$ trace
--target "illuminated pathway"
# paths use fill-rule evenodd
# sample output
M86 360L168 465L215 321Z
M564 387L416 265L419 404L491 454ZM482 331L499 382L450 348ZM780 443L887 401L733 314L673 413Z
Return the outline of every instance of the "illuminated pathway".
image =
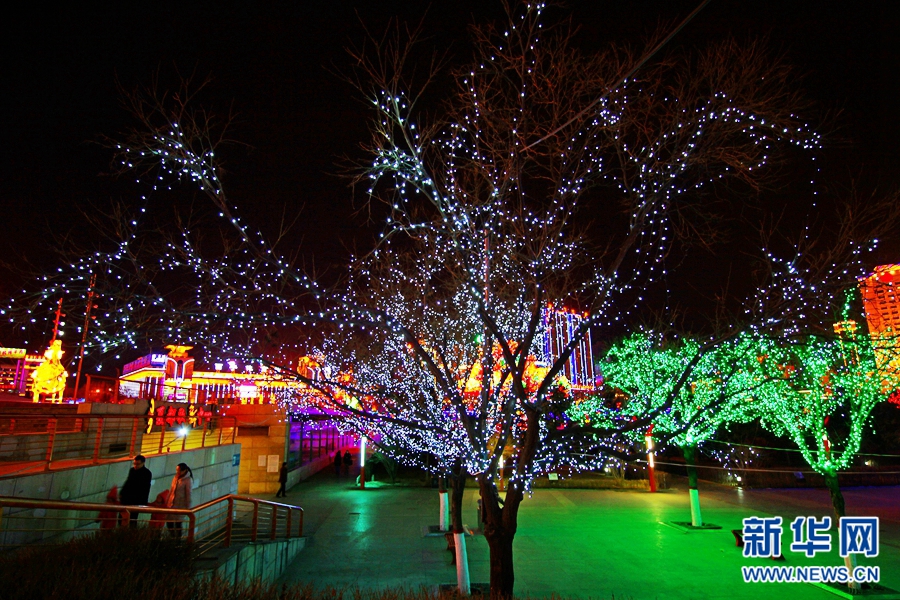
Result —
M685 533L665 523L691 519L686 488L655 494L631 491L540 489L522 505L515 544L516 592L518 596L546 597L552 593L578 598L689 599L703 598L742 600L789 598L793 600L838 598L809 584L743 583L741 565L840 566L836 538L833 553L809 558L789 551L790 531L786 525L782 544L787 562L744 558L728 530L741 528L741 519L750 516L782 516L788 524L796 515L830 516L830 501L825 490L764 490L744 492L700 483L705 520L722 526L723 530ZM306 508L309 543L285 576L285 581L309 581L318 585L375 587L432 585L455 582L455 574L443 538L422 537L423 527L437 522L437 495L434 490L416 487L353 491L345 480L337 482L332 472L325 472L289 492L288 501ZM859 563L881 566L881 584L900 591L900 487L850 488L845 493L849 514L881 517L881 555ZM478 535L468 544L472 582L488 581L487 544ZM475 523L475 489L466 492L464 522Z

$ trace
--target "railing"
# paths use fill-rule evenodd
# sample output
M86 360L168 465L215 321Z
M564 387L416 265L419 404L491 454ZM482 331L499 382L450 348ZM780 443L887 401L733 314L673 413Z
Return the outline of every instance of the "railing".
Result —
M304 513L301 507L236 495L226 495L190 509L179 509L144 506L41 500L0 496L0 550L42 544L63 543L79 535L89 535L102 529L127 526L132 513L138 515L139 524L162 529L168 519L188 519L184 529L186 541L195 545L200 555L217 546L228 547L235 543L302 537ZM149 520L139 518L144 514L150 515Z
M234 443L237 430L237 420L231 417L214 416L206 422L194 427L187 425L162 426L154 424L149 433L145 432L149 417L132 415L101 415L63 413L35 415L0 415L0 477L23 464L32 470L36 465L42 465L43 470L50 470L55 462L76 461L82 464L94 464L140 454L151 456L178 450L187 450Z
M240 374L234 374L215 383L193 383L189 386L175 385L159 379L148 381L134 381L124 378L114 379L106 377L106 383L84 391L85 400L93 402L106 402L124 399L134 399L177 402L203 405L244 404L274 404L279 397L283 397L286 389L281 385L268 385L264 382L257 386L258 395L251 397L244 396L239 389L242 378ZM113 396L111 389L115 384L116 390Z
M98 403L119 403L119 379L112 377L100 376L92 374L85 374L83 384L78 390L72 389L66 391L67 397L82 398L87 402Z

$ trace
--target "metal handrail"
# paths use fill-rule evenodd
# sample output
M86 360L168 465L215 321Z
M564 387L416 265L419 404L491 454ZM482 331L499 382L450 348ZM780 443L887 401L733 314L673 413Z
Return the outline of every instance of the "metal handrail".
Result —
M271 528L270 539L274 540L277 536L277 512L280 507L286 509L286 524L287 538L291 538L292 522L292 517L294 512L299 512L299 516L298 537L302 537L304 521L304 512L302 508L297 506L245 496L231 494L206 504L211 505L220 501L224 498L228 500L229 504L229 515L233 514L233 505L234 501L240 501L252 503L254 507L252 535L251 541L257 541L257 535L259 515L259 508L261 505L271 507ZM228 547L227 543L224 547Z
M217 428L218 436L204 424L183 434L177 433L177 426L170 429L153 424L155 431L143 434L142 442L138 443L138 432L144 428L148 419L158 419L153 415L82 414L72 413L47 413L38 415L6 414L0 413L0 425L10 425L0 429L0 437L20 436L32 438L32 447L21 449L27 453L39 452L39 458L16 460L11 462L44 463L44 470L50 470L57 447L71 455L61 460L90 460L92 464L100 464L103 439L109 442L113 438L122 445L121 452L129 457L139 453L148 456L164 454L175 441L179 441L180 450L186 450L189 437L196 447L218 446L224 443L235 443L238 422L236 418L222 415L214 415L210 420ZM79 447L65 446L65 442L73 440L68 435L87 434L86 440L79 440ZM147 446L148 438L154 440L158 434L160 443L152 442L153 447ZM231 432L223 437L229 427Z
M225 503L228 507L222 547L230 547L233 539L235 502L246 502L253 506L251 542L256 542L258 538L257 533L261 506L270 507L271 528L268 539L277 540L277 526L279 509L284 509L286 517L285 539L292 539L293 514L299 511L299 523L296 537L303 537L304 512L302 507L233 494L228 494L189 509L166 508L142 505L122 505L106 503L94 503L59 501L0 496L0 531L4 523L2 508L13 508L50 509L87 512L110 512L119 513L123 524L128 523L132 514L178 515L188 517L187 542L197 542L196 535L199 512ZM210 532L210 537L217 532Z

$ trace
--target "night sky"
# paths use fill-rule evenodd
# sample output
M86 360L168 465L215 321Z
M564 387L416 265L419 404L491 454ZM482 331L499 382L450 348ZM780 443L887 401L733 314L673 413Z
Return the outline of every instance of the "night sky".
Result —
M366 245L365 215L353 214L365 199L340 176L342 161L363 158L359 144L366 140L368 114L358 93L337 75L351 69L344 48L363 39L365 27L380 33L393 16L413 24L423 19L430 44L461 60L469 56L466 25L503 16L499 1L432 3L371 0L310 3L183 2L113 3L103 7L72 3L58 8L27 2L4 19L2 65L0 191L0 250L6 262L16 264L24 258L46 267L53 263L45 240L68 235L83 239L87 230L80 213L106 206L112 198L130 201L143 192L132 181L110 176L111 151L97 142L104 136L114 137L134 123L122 106L118 86L128 89L147 83L158 73L162 88L176 83L179 74L214 78L199 100L215 111L237 114L230 136L242 143L225 150L225 184L234 202L250 222L270 232L283 215L300 215L288 241L310 266L339 265L352 245ZM806 77L800 84L822 114L836 115L825 162L830 185L845 186L854 180L884 189L896 186L900 127L896 120L900 58L900 13L895 2L744 2L713 0L672 42L671 47L701 45L732 34L739 39L764 38ZM614 42L634 42L661 24L674 25L691 11L699 1L577 1L551 11L549 16L571 14L582 29L578 40L588 50ZM189 193L153 197L160 208L192 201ZM8 272L0 282L2 294L18 283Z

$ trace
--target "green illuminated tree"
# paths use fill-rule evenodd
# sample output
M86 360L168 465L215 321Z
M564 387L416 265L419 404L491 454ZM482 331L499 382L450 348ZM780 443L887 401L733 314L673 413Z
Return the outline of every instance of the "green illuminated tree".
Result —
M796 445L811 468L825 478L836 516L844 516L844 501L838 483L838 472L852 465L875 404L887 398L891 386L878 371L872 345L853 320L845 319L835 327L839 334L836 339L812 336L740 335L720 343L678 338L667 340L660 334L644 332L634 334L612 346L603 363L605 385L625 394L620 407L597 399L578 403L568 414L598 430L613 430L618 421L640 419L653 423L653 434L683 449L692 490L696 490L695 458L697 445L712 437L721 425L760 419L763 426L777 435L787 437ZM692 496L692 523L701 525L698 501ZM639 441L640 430L632 433L633 441Z
M877 403L887 398L891 387L888 378L878 371L874 349L864 327L858 327L857 322L847 318L848 309L845 303L844 318L834 326L838 339L826 339L808 336L788 340L768 338L760 364L772 374L772 385L759 389L753 403L763 426L776 434L790 439L813 470L823 476L830 495L836 520L845 515L845 504L838 480L839 472L851 466L860 448L862 437L870 423L872 412ZM855 554L845 557L845 565L852 570L855 566ZM850 587L859 586L851 582Z
M790 439L813 470L823 476L830 493L835 514L839 518L845 514L844 500L838 482L838 474L852 465L876 404L887 399L889 386L876 367L874 352L866 334L859 330L854 322L846 320L839 324L840 336L836 340L808 337L784 343L769 339L765 348L763 364L772 378L773 383L754 392L754 409L760 417L763 425L773 433Z
M696 457L698 445L711 438L723 423L753 420L748 396L767 384L767 376L758 368L759 340L748 333L704 341L674 336L669 339L659 333L641 330L612 345L602 362L604 386L622 394L622 401L614 405L601 399L593 399L581 402L569 410L569 415L600 431L614 430L618 422L640 420L652 425L653 436L663 443L671 443L682 450L687 466L691 498L692 526L702 526L702 522L697 485ZM632 432L633 441L639 442L644 430Z

